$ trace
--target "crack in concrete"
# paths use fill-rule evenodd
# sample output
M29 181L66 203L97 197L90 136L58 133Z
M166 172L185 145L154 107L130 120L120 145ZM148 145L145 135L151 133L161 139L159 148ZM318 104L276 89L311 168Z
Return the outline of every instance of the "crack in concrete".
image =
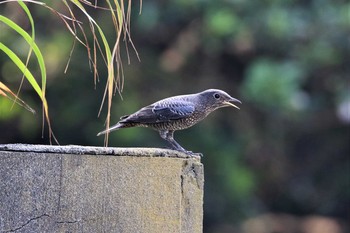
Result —
M17 227L9 230L5 230L4 233L11 232L15 232L21 229L32 222L33 221L37 220L43 217L50 217L50 215L46 214L42 214L42 215L35 217L31 218L26 222L20 226Z
M74 224L80 222L80 220L75 220L73 221L57 221L54 223L61 224Z

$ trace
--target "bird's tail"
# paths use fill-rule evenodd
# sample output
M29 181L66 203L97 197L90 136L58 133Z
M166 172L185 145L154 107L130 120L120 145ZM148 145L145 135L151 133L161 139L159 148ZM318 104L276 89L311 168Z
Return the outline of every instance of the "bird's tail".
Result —
M121 123L117 123L117 124L106 130L102 131L97 134L97 136L99 136L103 134L107 134L106 133L114 131L120 129L118 128L122 128L124 125Z

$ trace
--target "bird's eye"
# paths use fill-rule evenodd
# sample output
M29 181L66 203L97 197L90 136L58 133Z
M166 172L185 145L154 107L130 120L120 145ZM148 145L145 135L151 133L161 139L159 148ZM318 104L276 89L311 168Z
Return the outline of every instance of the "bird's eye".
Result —
M217 92L215 95L214 93L214 98L217 99L221 98L220 97L220 96Z

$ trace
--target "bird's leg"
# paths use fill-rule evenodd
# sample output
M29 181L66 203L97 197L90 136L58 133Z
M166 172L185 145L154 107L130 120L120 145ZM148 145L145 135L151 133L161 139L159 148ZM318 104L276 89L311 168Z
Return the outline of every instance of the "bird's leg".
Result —
M183 148L179 143L175 141L174 136L174 131L169 130L166 135L167 135L167 140L176 148L181 151L188 152L188 151Z
M160 131L159 132L160 136L169 143L172 147L174 149L178 151L184 152L184 153L192 155L201 156L201 157L204 156L200 153L193 153L192 151L188 151L186 150L174 140L174 135L173 137L174 131L170 130L162 130Z
M173 149L187 153L189 152L187 151L182 147L174 140L173 135L174 131L170 130L161 130L163 131L159 131L160 136L165 140L171 145Z

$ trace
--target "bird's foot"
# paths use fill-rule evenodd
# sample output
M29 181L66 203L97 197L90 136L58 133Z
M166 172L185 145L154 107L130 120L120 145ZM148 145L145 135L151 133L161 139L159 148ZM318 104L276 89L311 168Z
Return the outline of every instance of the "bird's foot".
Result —
M184 150L176 150L179 151L191 156L198 156L203 157L203 154L202 153L198 153L190 151Z
M191 156L198 156L203 157L203 154L202 153L198 153L190 151L188 151L182 148L182 149L175 148L169 147L166 148L172 150L173 150L184 153Z
M185 153L192 156L196 156L203 157L203 154L202 153L198 153L190 151L186 151Z

